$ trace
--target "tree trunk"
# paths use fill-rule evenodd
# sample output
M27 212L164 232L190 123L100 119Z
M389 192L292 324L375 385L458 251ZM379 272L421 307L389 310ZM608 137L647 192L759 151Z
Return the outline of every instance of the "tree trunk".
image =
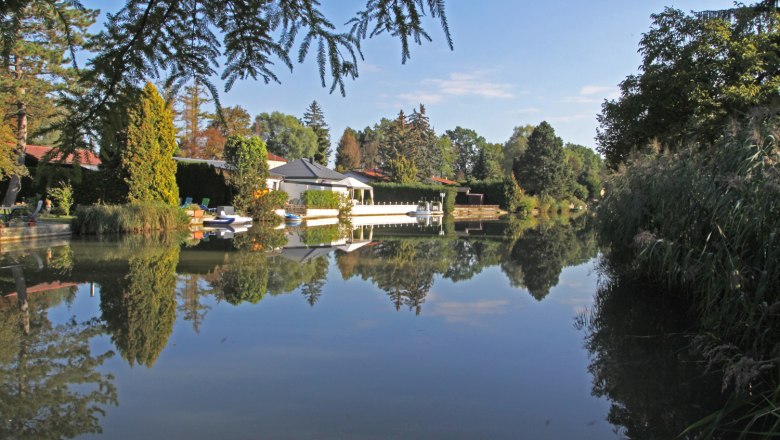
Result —
M27 116L25 98L26 90L23 88L18 89L17 112L17 143L16 147L17 159L17 164L22 168L25 163L25 159L27 140ZM22 180L20 174L15 174L11 176L9 184L2 202L2 206L11 206L15 204L18 195L21 190ZM21 60L19 56L15 56L15 75L17 79L21 79Z

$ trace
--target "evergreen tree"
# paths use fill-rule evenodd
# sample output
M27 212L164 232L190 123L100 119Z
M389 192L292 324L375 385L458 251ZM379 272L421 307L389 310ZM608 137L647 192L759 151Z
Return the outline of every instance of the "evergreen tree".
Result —
M364 9L357 11L345 29L337 27L325 14L318 0L305 0L292 2L277 0L263 1L236 0L229 2L218 0L184 1L176 0L140 1L127 0L119 11L108 18L105 31L100 34L101 53L92 60L90 76L95 85L69 105L76 117L63 120L64 148L71 152L86 136L96 135L101 127L96 125L97 117L121 89L141 78L166 76L175 89L193 79L206 86L219 107L218 88L212 81L217 76L224 80L226 90L230 90L237 80L249 79L280 82L274 70L279 65L292 70L294 58L303 63L312 51L318 65L322 85L331 80L330 90L345 93L345 79L357 78L360 41L382 34L391 36L400 40L402 63L409 59L411 44L431 40L423 25L429 17L437 20L444 32L448 46L452 48L443 0L403 1L368 1ZM29 4L63 4L81 6L80 0L62 2L30 0L10 2L4 16L12 21Z
M380 162L383 167L388 167L391 162L406 154L406 138L408 129L407 125L406 116L402 109L400 110L398 116L392 121L386 124L386 127L383 128L383 144L379 150L380 156Z
M175 177L176 167L173 155L177 148L173 120L173 112L160 95L153 84L147 83L136 102L128 111L127 144L120 154L121 166L128 189L128 201L133 202L159 201L172 205L177 205L179 196Z
M405 139L404 154L406 157L412 160L418 172L418 180L428 179L437 174L443 163L442 157L438 152L438 137L430 124L429 118L426 114L424 105L420 103L419 110L414 110L408 119L408 133Z
M544 120L533 131L528 141L527 149L520 160L516 161L514 171L517 180L521 187L530 194L535 195L549 196L559 198L567 195L570 188L571 174L565 159L562 139L555 136L554 129Z
M317 150L314 156L314 160L323 165L327 166L329 155L330 157L330 134L329 129L325 121L323 111L317 102L313 101L304 114L303 121L306 126L313 129L317 137Z
M355 169L360 167L361 160L360 155L360 150L356 138L354 130L346 128L339 142L336 157L336 170L340 172Z
M13 113L15 121L15 153L17 166L9 168L11 179L2 202L3 207L13 205L20 190L28 135L48 123L52 123L56 115L54 104L55 95L75 94L78 72L73 55L80 50L85 50L89 38L88 29L94 22L98 11L89 10L69 2L37 1L24 1L11 3L0 17L0 34L2 41L0 52L0 95L2 108L0 114ZM28 121L31 114L36 116Z
M404 156L399 156L398 158L392 159L388 162L387 169L388 174L391 176L392 181L397 183L408 184L417 182L419 173L413 161L412 161Z
M362 131L358 133L359 146L361 162L360 167L364 169L375 169L381 165L380 147L382 144L382 132L379 128L383 123L387 123L391 122L383 117L379 124L375 124L373 130L371 127L367 127Z
M183 124L182 134L180 138L181 151L185 157L202 158L202 152L204 147L203 132L203 125L206 120L213 118L213 115L203 110L203 106L212 101L206 93L205 87L196 80L192 85L185 87L184 92L180 98L179 101L182 106L180 113Z

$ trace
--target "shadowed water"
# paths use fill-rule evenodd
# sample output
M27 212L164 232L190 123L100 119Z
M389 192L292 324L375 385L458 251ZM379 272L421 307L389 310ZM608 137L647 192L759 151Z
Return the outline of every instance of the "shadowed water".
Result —
M591 439L620 438L638 417L649 417L636 409L615 415L615 406L654 401L643 389L633 389L611 356L622 356L616 333L610 333L612 312L605 310L585 326L585 309L592 309L597 286L593 262L598 250L586 216L539 222L517 220L382 227L341 225L284 229L257 226L230 239L159 236L43 243L36 248L2 253L0 280L0 438L96 438L375 439L394 438Z

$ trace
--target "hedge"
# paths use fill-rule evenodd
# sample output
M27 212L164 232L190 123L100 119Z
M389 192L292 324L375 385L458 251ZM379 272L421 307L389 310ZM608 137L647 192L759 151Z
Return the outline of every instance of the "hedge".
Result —
M209 206L232 205L232 194L231 189L226 182L222 172L211 165L203 163L180 161L177 164L176 180L179 190L180 198L191 197L195 203L199 203L204 198L210 198Z
M440 193L445 193L444 206L444 212L449 214L454 211L457 188L437 185L411 184L385 183L376 182L371 184L374 190L374 202L395 202L416 203L421 200L430 201L441 201Z
M335 192L324 190L306 190L301 193L301 200L306 207L312 209L339 209L339 195Z

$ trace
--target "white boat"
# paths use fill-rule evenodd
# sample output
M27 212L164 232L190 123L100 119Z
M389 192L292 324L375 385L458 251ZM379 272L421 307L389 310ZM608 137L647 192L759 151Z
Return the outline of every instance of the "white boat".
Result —
M252 223L252 218L238 215L235 212L234 208L231 206L218 206L216 210L216 218L212 219L204 219L203 224L206 226L222 226L239 225Z
M222 239L228 239L233 238L236 234L246 232L249 230L249 226L245 225L238 225L236 226L223 226L212 228L207 229L205 235Z
M444 214L442 203L437 201L422 201L418 203L417 208L413 211L406 213L411 216L439 216Z

